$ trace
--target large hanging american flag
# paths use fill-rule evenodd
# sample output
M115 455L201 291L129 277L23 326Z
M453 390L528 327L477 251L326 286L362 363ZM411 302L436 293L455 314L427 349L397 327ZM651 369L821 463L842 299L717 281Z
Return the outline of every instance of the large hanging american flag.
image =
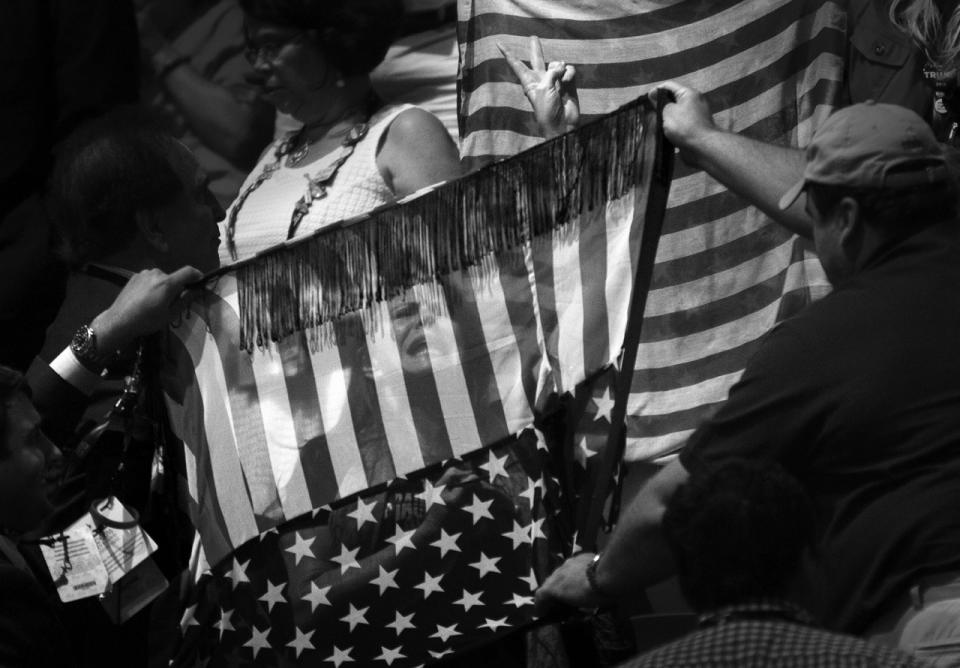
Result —
M528 103L496 44L518 55L528 52L528 35L540 37L547 60L562 60L576 67L582 117L589 120L651 89L658 82L674 78L707 94L719 126L762 140L803 146L839 100L845 50L845 2L827 0L613 0L590 2L531 0L459 0L461 153L474 166L525 149L541 141ZM830 289L811 248L702 173L677 161L645 315L628 408L626 459L654 461L677 451L694 428L721 404L761 338L773 325ZM576 443L584 460L598 450L608 428L605 419L586 424ZM608 411L609 395L600 387L590 405L602 415Z
M569 135L414 197L223 269L169 338L165 390L174 433L185 442L183 472L188 512L199 534L176 662L345 662L417 665L484 642L533 619L531 590L547 565L546 539L551 537L550 482L529 432L537 420L557 409L558 398L611 365L621 352L629 315L640 259L655 250L667 183L654 110L642 99Z

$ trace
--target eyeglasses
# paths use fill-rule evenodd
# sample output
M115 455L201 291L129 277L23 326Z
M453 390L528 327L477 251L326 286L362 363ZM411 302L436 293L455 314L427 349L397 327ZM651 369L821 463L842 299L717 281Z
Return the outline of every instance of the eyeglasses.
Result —
M256 66L262 60L268 64L272 64L276 62L281 52L285 47L294 43L303 37L303 33L299 32L288 39L278 42L268 42L261 44L256 44L248 38L245 41L244 55L250 64Z

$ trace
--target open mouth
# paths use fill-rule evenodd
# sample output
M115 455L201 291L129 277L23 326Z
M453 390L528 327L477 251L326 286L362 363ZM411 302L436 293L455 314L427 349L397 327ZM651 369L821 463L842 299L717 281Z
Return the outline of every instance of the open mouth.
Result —
M391 317L394 319L399 347L403 356L407 358L416 358L428 353L428 347L419 313L418 305L414 303L396 304L391 309Z

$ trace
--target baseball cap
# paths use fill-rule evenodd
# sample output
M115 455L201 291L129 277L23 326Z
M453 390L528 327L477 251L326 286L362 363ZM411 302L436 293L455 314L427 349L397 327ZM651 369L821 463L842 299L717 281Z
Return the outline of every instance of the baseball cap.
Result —
M779 203L781 209L789 209L809 183L847 186L857 188L903 188L950 179L944 154L931 129L920 116L905 107L868 101L840 109L831 115L816 132L806 151L806 164L802 178L783 195Z

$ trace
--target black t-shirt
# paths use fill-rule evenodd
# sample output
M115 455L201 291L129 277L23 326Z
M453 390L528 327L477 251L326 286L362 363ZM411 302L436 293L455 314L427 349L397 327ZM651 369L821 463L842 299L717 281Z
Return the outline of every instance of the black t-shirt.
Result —
M960 253L959 222L934 224L879 256L833 293L772 330L715 417L696 431L679 457L688 470L734 457L769 457L777 460L802 481L817 505L822 538L818 554L808 570L806 591L814 596L806 603L831 627L859 633L897 596L903 594L921 575L960 568Z

